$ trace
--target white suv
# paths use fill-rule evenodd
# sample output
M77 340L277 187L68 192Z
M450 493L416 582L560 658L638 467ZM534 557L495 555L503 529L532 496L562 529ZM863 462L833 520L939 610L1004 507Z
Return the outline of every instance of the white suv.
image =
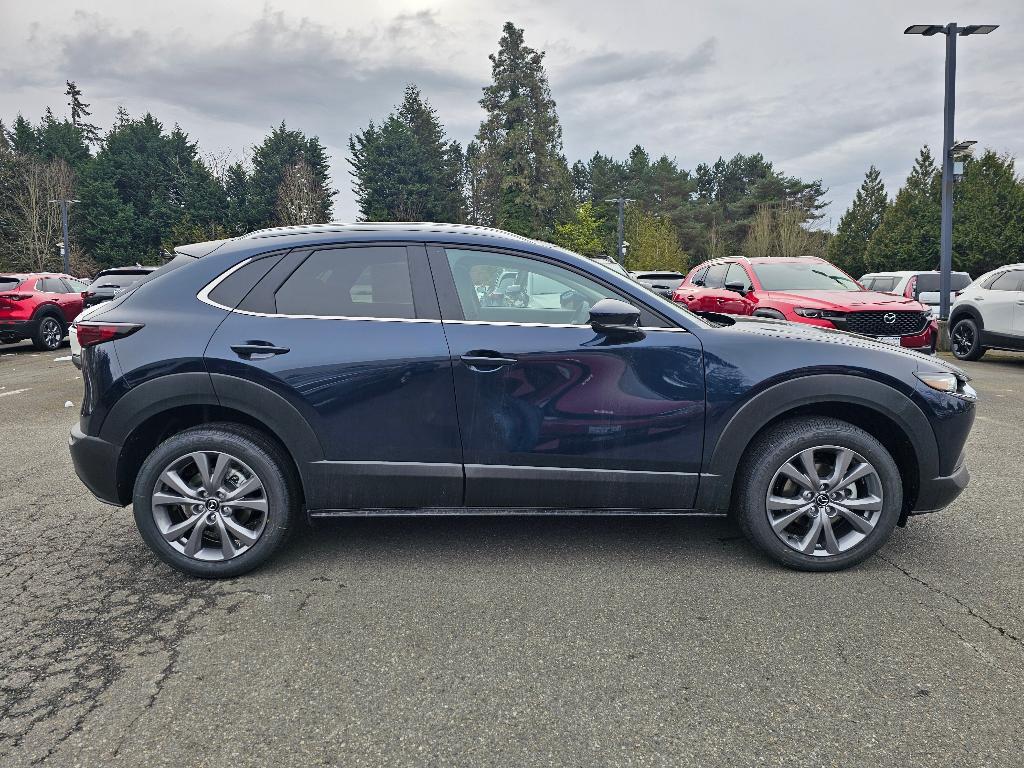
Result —
M859 281L866 289L899 295L917 300L928 307L933 317L939 317L940 292L938 288L939 284L939 271L892 271L870 273L862 276ZM970 275L965 272L951 272L951 291L950 304L952 305L959 293L971 283Z
M963 291L951 310L949 324L951 349L957 358L963 360L978 360L988 348L1024 351L1024 264L1014 264L1001 267L982 276Z

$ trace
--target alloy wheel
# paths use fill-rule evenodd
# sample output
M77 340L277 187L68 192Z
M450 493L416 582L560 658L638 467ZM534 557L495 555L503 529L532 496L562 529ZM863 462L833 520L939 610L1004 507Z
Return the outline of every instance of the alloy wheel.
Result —
M975 342L975 333L973 328L967 323L961 322L954 328L951 343L952 341L953 350L957 357L965 357L970 354Z
M806 449L793 456L776 471L766 495L766 506L768 521L776 536L791 549L814 557L828 557L848 552L862 542L875 528L881 518L883 507L882 483L877 471L863 456L848 448L828 445Z
M238 458L220 451L198 451L183 456L170 463L159 476L152 495L152 513L159 532L171 547L188 557L205 561L226 561L243 554L258 542L266 527L269 509L269 503L263 483L253 470Z
M40 330L41 337L46 347L51 350L59 347L62 337L62 332L60 324L53 318L48 317L43 319Z

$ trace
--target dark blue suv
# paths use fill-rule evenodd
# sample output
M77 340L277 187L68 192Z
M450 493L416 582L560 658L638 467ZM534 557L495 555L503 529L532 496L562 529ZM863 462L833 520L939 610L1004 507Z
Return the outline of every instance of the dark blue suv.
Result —
M755 545L784 565L811 570L841 569L868 557L907 517L947 506L968 483L963 448L974 418L976 396L959 368L864 337L775 320L692 314L616 272L570 252L500 231L454 224L365 224L284 228L179 248L175 259L127 293L85 314L75 326L85 388L81 418L69 441L78 476L99 499L123 507L131 502L141 535L157 555L176 568L201 577L237 576L263 562L280 546L300 516L463 514L651 514L700 512L732 515Z

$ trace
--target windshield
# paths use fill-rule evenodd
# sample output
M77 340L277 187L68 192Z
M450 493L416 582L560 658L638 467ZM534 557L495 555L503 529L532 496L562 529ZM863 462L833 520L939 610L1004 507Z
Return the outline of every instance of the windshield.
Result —
M827 262L797 262L760 263L751 265L764 290L769 291L818 290L847 291L859 291L864 290L854 280Z

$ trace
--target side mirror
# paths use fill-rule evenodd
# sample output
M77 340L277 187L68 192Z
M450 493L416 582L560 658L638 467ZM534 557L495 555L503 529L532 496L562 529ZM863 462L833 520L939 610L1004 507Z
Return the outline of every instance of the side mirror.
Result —
M724 288L726 290L744 295L747 293L747 286L744 282L738 281L725 282Z
M637 333L640 322L640 311L634 307L620 300L605 298L594 304L589 313L589 321L592 328L596 331L602 333Z

